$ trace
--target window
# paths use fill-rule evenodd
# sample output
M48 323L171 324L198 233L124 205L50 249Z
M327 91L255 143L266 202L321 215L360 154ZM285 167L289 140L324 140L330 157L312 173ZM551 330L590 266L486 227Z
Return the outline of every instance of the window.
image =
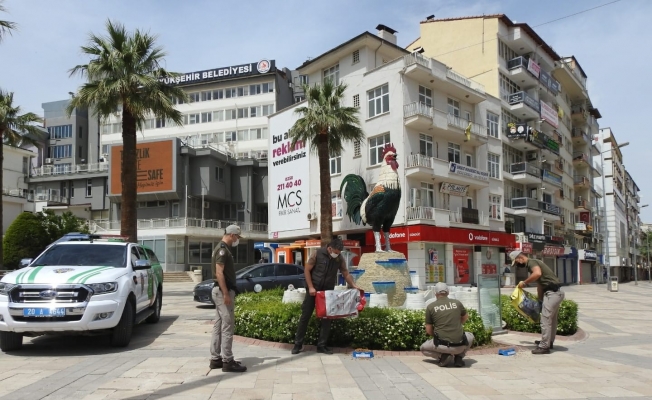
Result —
M236 109L231 109L229 110L224 110L224 120L231 120L236 119L237 111Z
M343 216L342 198L341 197L340 191L334 191L336 192L331 192L331 216L334 218L342 218Z
M357 94L353 96L353 107L358 108L360 107L360 96Z
M143 248L144 251L146 252L148 259L152 261L152 263L160 263L160 262L155 254L151 249L147 248L148 249Z
M272 104L268 105L263 105L262 108L262 114L263 116L267 116L273 114L274 112L274 105Z
M262 86L262 92L265 93L270 93L274 92L274 83L272 82L268 82L270 83L263 83Z
M500 179L500 156L492 153L488 153L488 169L489 175L491 178Z
M202 113L201 114L201 122L204 123L211 122L212 120L212 112L204 112Z
M249 108L239 108L237 111L238 114L237 115L238 118L248 118L248 114Z
M71 138L73 133L72 125L64 125L60 126L53 126L47 128L49 135L50 133L50 138L55 139Z
M54 174L58 174L69 173L71 172L71 168L72 164L70 163L65 163L61 164L58 164L54 165Z
M426 105L427 106L431 107L432 105L432 90L426 87L420 85L419 88L419 102Z
M225 97L228 98L236 97L236 88L227 88L223 91L225 92Z
M261 93L262 91L262 86L259 84L253 84L255 85L250 85L249 90L249 94L252 95L256 95Z
M77 156L78 158L82 158L83 156L82 154L83 146L78 146L78 152Z
M323 71L323 77L324 81L330 80L336 85L340 84L339 83L339 64L336 65L331 67Z
M165 207L166 202L164 201L148 201L144 202L138 202L137 205L138 208L152 208Z
M460 105L459 101L449 98L448 99L448 114L454 115L454 116L458 117L461 115L460 112Z
M237 140L240 141L244 141L249 140L249 132L246 128L245 130L238 130L237 133Z
M61 197L65 199L69 198L68 197L68 187L67 182L62 182L61 185Z
M213 111L213 120L216 121L223 121L225 117L224 117L225 115L224 110Z
M501 196L497 195L490 195L489 198L489 218L498 220L502 220L502 214L501 209L502 205L501 200Z
M519 86L508 78L508 77L501 73L500 74L500 95L503 100L508 101L510 94L520 92L521 90L520 86Z
M499 56L505 60L508 61L518 57L518 54L503 42L503 41L499 40Z
M217 89L212 91L212 99L214 100L223 99L224 97L224 90L222 89Z
M83 128L80 126L78 130L79 134L78 134L80 139L83 138Z
M458 163L458 165L461 161L461 158L460 145L453 143L448 143L448 161L451 162Z
M337 155L336 157L331 157L330 160L330 173L331 175L340 174L341 172L341 155Z
M173 202L171 212L172 210L172 218L178 218L179 216L180 206L179 202Z
M435 207L434 198L434 184L429 183L421 182L421 206L426 207Z
M239 97L243 97L249 95L249 87L247 86L242 86L237 88L237 96Z
M420 148L419 153L422 155L429 157L433 157L433 140L432 136L424 135L425 134L421 134L419 135L420 139Z
M297 103L298 103L305 100L305 96L295 96L294 100L296 104Z
M259 106L253 106L255 107L250 107L249 114L251 118L254 118L260 115L261 113L261 107Z
M163 118L157 118L155 121L155 126L157 129L160 128L164 128L166 125L166 120Z
M237 140L235 131L228 131L230 132L225 132L225 140L226 142L235 141Z
M268 137L268 128L257 128L253 129L250 129L249 136L250 136L250 140L265 139Z
M511 164L523 162L523 152L522 152L511 146L503 144L503 171L511 173Z
M70 184L70 198L74 198L74 181L71 181Z
M491 137L498 138L499 138L499 117L498 115L491 112L487 111L487 135Z
M189 102L191 103L195 102L199 102L200 100L200 93L198 92L188 93L189 98Z
M354 144L354 158L361 157L361 142L359 141L355 141Z
M200 123L200 114L189 114L188 117L188 123L191 124L196 124Z
M352 57L352 63L355 64L359 62L360 60L360 54L359 50L357 50L353 52Z
M23 157L22 160L22 172L23 174L27 174L28 172L28 164L29 160L28 157Z
M298 80L299 78L299 84L301 85L305 85L309 84L309 76L307 75L299 75Z
M367 92L368 96L369 110L369 118L371 118L381 114L389 112L389 102L388 83L382 86Z
M276 268L276 275L279 276L289 276L298 275L302 274L302 271L298 269L295 265L289 264L278 264Z
M92 179L87 179L86 188L86 197L91 197L92 195Z
M48 147L48 158L53 158L57 159L66 158L70 158L72 155L72 145L60 145L56 146L52 146Z
M388 133L381 136L372 138L369 139L369 165L372 166L377 165L381 163L383 158L383 151L385 144L390 143L390 134Z
M208 101L212 100L212 96L213 92L211 91L202 91L201 94L201 101Z
M215 176L217 181L219 182L223 182L224 180L224 171L223 167L218 167L215 167Z

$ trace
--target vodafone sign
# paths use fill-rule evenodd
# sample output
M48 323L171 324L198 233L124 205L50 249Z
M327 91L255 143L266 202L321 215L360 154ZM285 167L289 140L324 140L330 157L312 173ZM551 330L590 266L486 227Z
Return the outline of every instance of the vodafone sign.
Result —
M514 235L501 232L484 231L454 228L447 228L428 225L412 225L406 226L392 227L389 236L391 244L414 242L436 242L477 245L486 245L500 247L516 247ZM373 233L370 229L366 234L367 243L374 243L374 238Z

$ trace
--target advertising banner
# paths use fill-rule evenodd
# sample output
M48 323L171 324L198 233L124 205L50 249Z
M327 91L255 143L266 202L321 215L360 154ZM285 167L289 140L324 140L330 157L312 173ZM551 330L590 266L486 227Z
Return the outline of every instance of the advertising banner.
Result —
M460 248L453 248L453 257L455 278L454 283L457 284L464 284L469 283L470 275L470 257L472 253L472 249Z
M462 197L466 196L469 186L467 185L462 185L444 182L442 182L440 188L440 192L452 195L458 196L462 196Z
M556 128L558 127L558 117L559 119L558 112L554 108L543 101L540 101L540 113L543 120L547 122L551 125Z
M531 59L528 60L528 65L527 70L538 79L540 74L541 69L539 65Z
M269 238L278 238L278 232L310 228L310 221L307 215L311 213L309 201L309 183L310 175L309 148L307 143L297 142L295 146L291 146L291 139L288 132L298 118L293 112L284 112L269 119L270 135L270 142L268 170L269 194Z
M137 169L137 194L176 191L175 169L176 165L176 139L170 139L168 140L137 143L136 147ZM110 148L110 186L109 195L116 196L122 194L121 166L123 147L122 145L115 145Z

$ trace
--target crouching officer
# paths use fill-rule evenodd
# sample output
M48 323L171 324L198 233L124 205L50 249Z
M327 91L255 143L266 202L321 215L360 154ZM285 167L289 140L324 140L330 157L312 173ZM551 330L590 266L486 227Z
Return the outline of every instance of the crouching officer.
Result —
M448 298L449 290L445 283L439 282L435 286L436 301L427 306L425 315L426 333L434 338L423 343L420 349L425 356L436 358L440 367L446 367L453 363L455 367L464 367L465 363L463 359L467 351L471 348L474 338L472 333L463 331L463 325L468 318L468 314L460 301Z

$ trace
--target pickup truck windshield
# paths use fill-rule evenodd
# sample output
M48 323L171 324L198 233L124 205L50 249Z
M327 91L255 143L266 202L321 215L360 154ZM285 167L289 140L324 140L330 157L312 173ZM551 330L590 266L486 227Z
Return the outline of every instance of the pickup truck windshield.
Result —
M30 265L35 266L44 265L51 266L109 266L117 268L123 268L126 266L127 246L120 246L94 243L92 244L68 244L54 245L38 258Z

